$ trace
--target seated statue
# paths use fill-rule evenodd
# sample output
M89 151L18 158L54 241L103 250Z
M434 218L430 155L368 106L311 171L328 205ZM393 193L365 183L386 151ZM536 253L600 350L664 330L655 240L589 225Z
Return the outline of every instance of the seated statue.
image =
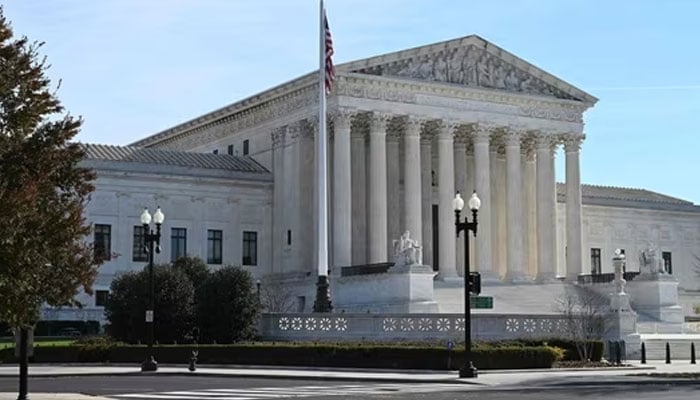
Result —
M647 248L642 249L639 256L640 262L640 273L645 274L650 274L654 275L666 272L664 271L663 260L659 256L659 252L657 248L651 245L648 245Z
M393 240L395 266L414 265L418 265L422 264L422 249L416 240L410 238L410 234L409 231L405 231L399 240Z

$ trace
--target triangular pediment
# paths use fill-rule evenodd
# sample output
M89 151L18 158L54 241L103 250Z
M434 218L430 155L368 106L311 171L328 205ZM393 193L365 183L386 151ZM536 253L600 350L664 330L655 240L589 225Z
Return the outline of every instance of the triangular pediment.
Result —
M542 70L483 39L475 35L347 63L338 66L339 71L403 78L426 81L439 82L543 96L594 104L598 100L589 94Z

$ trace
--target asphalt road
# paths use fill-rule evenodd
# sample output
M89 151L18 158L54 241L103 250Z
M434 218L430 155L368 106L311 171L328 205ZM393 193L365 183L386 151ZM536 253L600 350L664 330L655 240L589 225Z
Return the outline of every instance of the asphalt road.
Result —
M117 399L229 400L294 398L351 400L364 399L408 399L412 400L501 399L527 400L572 399L661 400L685 400L697 398L700 388L700 382L695 381L667 383L663 380L638 382L630 381L625 383L600 381L594 382L577 381L555 382L543 382L526 388L518 387L489 389L479 385L466 384L394 383L273 379L259 379L228 377L186 376L152 376L136 375L132 376L85 376L42 378L30 378L29 386L30 392L68 392L107 396ZM0 392L17 392L17 377L11 378L0 378Z

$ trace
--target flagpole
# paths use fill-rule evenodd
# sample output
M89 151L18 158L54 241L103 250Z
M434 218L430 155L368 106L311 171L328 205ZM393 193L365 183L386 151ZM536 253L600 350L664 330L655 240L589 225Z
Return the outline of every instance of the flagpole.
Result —
M325 60L326 56L325 39L325 12L323 0L320 1L319 36L319 116L317 146L317 231L317 271L318 275L316 299L313 309L314 312L331 312L331 308L328 278L328 215L327 204L328 200L327 189L327 145L326 122L326 73Z

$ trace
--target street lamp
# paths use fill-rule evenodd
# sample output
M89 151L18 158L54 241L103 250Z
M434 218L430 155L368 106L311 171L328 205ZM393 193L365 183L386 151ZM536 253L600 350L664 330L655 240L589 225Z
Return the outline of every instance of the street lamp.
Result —
M153 355L154 329L154 280L153 271L154 253L160 253L160 248L161 226L165 217L159 206L156 210L152 218L146 207L140 217L140 221L143 226L144 236L144 246L148 254L149 281L150 291L149 307L146 311L145 320L147 324L148 342L147 353L146 358L142 364L141 371L157 371L157 363ZM151 229L150 224L152 220L155 224L156 228L155 232Z
M464 230L464 243L465 247L464 264L464 289L465 309L464 314L465 322L464 326L465 330L465 364L459 371L460 378L473 378L478 376L478 372L472 363L471 344L471 325L470 286L469 282L470 276L470 259L468 234L470 229L475 237L477 232L477 215L481 202L475 191L468 201L468 205L472 212L473 221L468 223L468 216L465 216L464 222L460 222L460 213L464 205L464 201L458 191L453 201L453 207L456 217L455 224L457 237L459 237L460 232Z

